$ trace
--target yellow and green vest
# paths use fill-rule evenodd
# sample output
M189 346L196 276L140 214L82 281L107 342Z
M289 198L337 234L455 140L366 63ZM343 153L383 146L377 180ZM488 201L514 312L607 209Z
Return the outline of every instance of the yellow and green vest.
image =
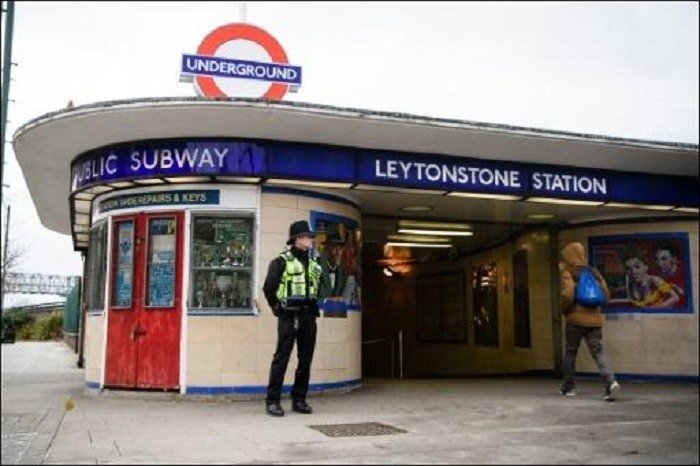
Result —
M283 303L291 305L295 303L307 303L311 301L316 301L318 296L320 280L322 270L320 265L317 260L309 255L308 274L308 283L303 263L298 259L289 251L285 251L279 255L285 260L285 267L276 294L277 298Z

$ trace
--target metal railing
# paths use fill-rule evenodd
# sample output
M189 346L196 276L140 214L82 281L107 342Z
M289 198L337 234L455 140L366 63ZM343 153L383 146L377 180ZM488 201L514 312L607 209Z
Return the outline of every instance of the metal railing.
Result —
M362 341L361 344L366 345L386 342L390 342L391 353L391 374L392 378L396 378L395 373L396 364L395 359L395 347L398 346L399 370L399 379L403 379L403 344L402 331L400 330L396 336L391 336L377 339Z
M32 313L39 313L57 309L62 311L66 305L66 301L60 301L62 302L57 302L37 304L25 305L20 305L14 306L5 310L4 312L17 311L26 311Z
M66 297L71 291L80 281L80 276L51 275L35 273L8 273L3 285L5 286L4 293L34 294L51 294Z

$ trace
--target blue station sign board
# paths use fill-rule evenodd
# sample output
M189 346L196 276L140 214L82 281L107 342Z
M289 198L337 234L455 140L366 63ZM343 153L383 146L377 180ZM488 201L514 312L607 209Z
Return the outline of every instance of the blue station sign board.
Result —
M251 177L314 181L326 181L445 191L512 195L525 198L535 196L554 198L608 202L659 204L674 206L698 207L698 179L693 177L665 176L560 166L506 162L483 159L427 154L369 150L332 146L274 141L216 139L212 140L195 139L191 140L161 140L118 145L88 152L77 158L71 166L72 193L100 184L134 179L205 175Z

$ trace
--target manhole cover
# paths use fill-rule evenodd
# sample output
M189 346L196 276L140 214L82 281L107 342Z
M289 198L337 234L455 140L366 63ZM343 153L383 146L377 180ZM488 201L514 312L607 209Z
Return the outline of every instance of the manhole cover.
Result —
M370 436L389 435L404 433L408 431L393 426L376 422L369 422L365 423L339 424L313 425L308 426L319 431L327 436L332 437Z

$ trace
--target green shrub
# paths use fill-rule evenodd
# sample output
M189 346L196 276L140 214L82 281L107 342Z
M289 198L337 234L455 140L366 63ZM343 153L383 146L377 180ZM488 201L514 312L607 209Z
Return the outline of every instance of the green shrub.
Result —
M59 339L62 335L63 321L63 313L55 312L41 319L33 325L32 338L39 341Z
M3 326L8 321L17 329L34 322L34 316L25 310L10 310L2 313L2 322Z
M34 332L34 325L30 323L16 329L16 340L32 340Z

